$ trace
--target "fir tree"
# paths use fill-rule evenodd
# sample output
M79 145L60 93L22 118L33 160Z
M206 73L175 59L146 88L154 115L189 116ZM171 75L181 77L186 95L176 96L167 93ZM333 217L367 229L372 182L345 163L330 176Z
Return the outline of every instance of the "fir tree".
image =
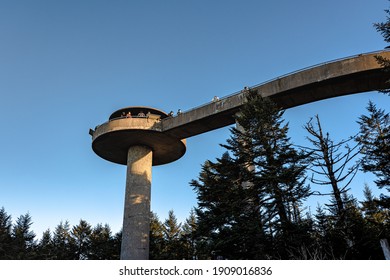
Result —
M56 259L61 260L70 260L75 258L74 245L74 241L71 236L70 231L70 226L68 221L64 222L61 221L59 225L57 225L54 231L53 236L53 244L55 249L55 253Z
M90 235L90 250L89 254L88 259L99 260L106 260L115 259L115 253L113 249L114 247L112 234L110 226L107 224L103 225L98 223L93 229Z
M386 17L386 21L384 22L374 23L374 27L378 33L379 32L382 36L383 38L386 43L390 43L390 19L389 14L390 16L390 11L389 9L385 9ZM390 70L390 61L388 58L378 55L376 56L375 56L378 62L383 68L384 72L389 72ZM390 86L390 81L387 81L387 88L380 91L386 94L390 94L390 89L388 89ZM389 46L385 47L388 48Z
M227 152L215 163L206 160L199 177L199 181L193 180L191 183L197 193L198 201L198 206L196 212L198 220L196 233L198 242L198 253L200 258L226 258L231 259L260 258L261 251L260 247L263 246L263 235L258 199L255 195L251 186L247 180L243 180L241 169L237 162L230 157Z
M164 231L164 227L163 225L156 214L152 212L151 211L150 233L150 240L149 257L150 259L155 260L162 259L163 257L163 253L165 249Z
M3 206L0 210L0 259L11 259L13 258L11 250L11 244L12 240L11 233L12 225L11 216L7 214Z
M22 260L23 259L31 259L35 258L35 252L34 252L36 244L35 240L36 234L30 229L32 224L32 219L29 213L26 214L21 216L17 219L15 224L12 230L12 244L13 258Z
M183 253L181 239L181 235L182 233L181 228L181 224L178 222L173 210L169 210L168 217L163 224L163 230L165 242L164 255L164 259L182 259L185 257Z
M50 230L48 228L47 230L43 232L42 237L39 242L37 248L38 255L37 258L39 259L48 260L55 259L55 255L54 246Z
M182 236L183 248L185 251L186 259L197 259L197 240L196 236L197 226L197 218L194 209L191 209L190 215L186 220L183 226L182 227Z
M377 179L375 182L379 188L386 188L390 192L390 115L383 110L376 107L374 103L370 101L367 107L368 115L361 115L358 122L360 129L359 135L355 138L361 147L360 151L363 155L362 164L362 170L365 172L371 172L376 175Z
M214 257L219 255L229 259L247 258L254 259L267 258L273 255L279 258L286 253L286 245L294 238L301 216L300 207L302 203L309 195L309 187L305 185L306 156L304 152L296 150L291 143L288 135L288 126L282 118L284 112L277 107L271 100L261 98L258 94L249 92L247 101L236 118L239 128L233 128L231 138L227 140L227 144L223 145L233 156L226 153L216 162L207 161L203 166L198 181L191 182L198 196L198 206L197 210L198 222L198 234L204 238L199 244L202 248L208 248L214 253Z
M80 220L79 225L75 226L72 228L71 235L74 241L75 249L75 258L80 260L84 259L88 259L90 254L91 240L91 235L92 231L90 223L89 225L85 220Z
M303 152L294 148L288 136L288 124L284 122L283 116L284 112L274 102L255 93L250 93L247 104L242 109L236 120L242 129L233 129L231 138L227 141L229 145L223 145L248 165L254 167L247 169L248 176L258 197L274 227L273 232L280 242L282 252L287 240L286 237L292 236L291 233L295 231L296 222L300 220L299 206L310 194L310 189L305 183L305 173L307 166L307 155Z
M364 193L364 199L361 203L361 210L364 217L365 226L365 230L364 235L366 238L367 247L369 247L369 252L365 255L365 259L367 259L367 255L371 256L371 258L378 259L383 259L383 254L380 245L380 239L390 239L390 233L389 229L390 219L390 211L387 209L382 207L381 203L379 199L373 196L371 189L365 184Z
M112 259L117 260L121 259L120 258L121 249L122 233L122 229L114 235L112 241L112 247L113 245L111 252L112 250Z

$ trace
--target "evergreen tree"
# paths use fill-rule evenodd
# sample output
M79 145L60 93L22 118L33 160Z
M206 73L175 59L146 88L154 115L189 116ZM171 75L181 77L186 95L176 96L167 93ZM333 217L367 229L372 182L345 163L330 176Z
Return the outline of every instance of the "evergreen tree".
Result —
M113 246L112 251L112 259L119 260L120 258L121 249L122 233L122 228L119 232L114 235L112 242Z
M11 245L12 239L11 235L12 225L11 216L7 214L3 206L0 210L0 259L12 259L13 257L11 253Z
M163 231L165 242L165 247L163 251L164 259L183 259L184 257L181 240L181 233L182 235L181 227L181 223L178 222L173 210L169 210L168 217L163 224Z
M61 221L59 225L57 225L53 234L53 242L55 253L56 259L61 260L71 260L75 258L74 243L74 241L71 236L70 231L70 226L68 221L65 222L65 223Z
M80 260L87 259L88 259L90 255L91 243L91 237L92 229L90 224L89 224L84 220L80 220L79 225L73 227L71 233L71 235L74 241L75 249L75 258Z
M361 202L361 209L367 222L377 226L383 225L388 221L390 212L389 210L383 208L377 198L373 196L372 191L367 184L366 184L363 192L365 200Z
M384 10L387 15L386 18L386 22L374 23L374 26L378 32L382 35L385 42L390 43L390 10L388 9L386 9Z
M163 253L165 250L164 228L164 227L158 217L155 213L151 212L150 233L149 259L155 260L162 259L163 259Z
M320 204L317 208L317 211L315 215L315 246L314 250L322 257L319 259L345 259L348 252L348 248L345 231L341 231L337 217L324 210L324 208Z
M356 199L352 195L344 194L343 199L346 208L345 223L344 233L347 241L346 253L345 258L350 259L364 259L365 256L370 255L370 253L367 249L367 238L365 224L364 220L363 215L357 204Z
M88 259L99 260L106 260L115 259L114 242L110 226L107 224L103 225L98 223L93 229L90 235L90 250L88 255Z
M17 220L12 230L12 245L13 259L23 260L24 259L31 259L35 258L35 248L36 244L35 239L35 233L30 229L32 224L32 219L29 213L20 216Z
M56 258L55 253L54 246L50 230L48 229L44 231L41 239L38 244L37 249L37 258L43 260L49 260L54 259Z
M296 234L306 230L298 224L302 221L300 208L303 202L309 195L309 187L305 185L306 156L304 152L296 150L291 143L288 135L288 126L282 118L284 112L277 107L271 100L262 98L256 93L249 92L247 101L236 118L239 128L233 128L231 138L227 140L227 144L223 145L234 157L226 153L216 162L207 161L203 166L198 181L193 180L191 184L197 193L198 203L197 207L199 244L199 248L209 248L216 256L220 255L225 258L234 259L245 258L256 259L274 257L286 257L286 249L294 239Z
M305 173L307 165L307 156L303 151L299 151L294 148L288 136L288 127L283 118L284 111L279 108L274 102L255 93L249 93L247 102L236 119L242 129L233 129L231 138L227 141L229 145L223 145L248 165L253 167L248 169L250 181L261 202L259 205L264 205L268 216L274 227L272 238L278 242L279 254L283 257L284 251L296 230L297 222L300 218L299 207L310 194L310 189L305 183Z
M384 40L386 43L390 43L390 10L388 9L384 9L385 13L387 14L385 22L374 23L374 28L382 35ZM387 58L379 55L377 55L376 58L378 62L383 68L385 72L389 72L390 70L390 59ZM390 86L389 81L387 81L388 85L386 89L380 91L386 94L390 94L390 89L388 89ZM388 48L389 46L385 47Z
M331 246L330 242L329 241L328 234L332 226L330 222L330 220L327 214L321 205L318 204L316 210L314 227L315 231L315 239L318 247L323 253L327 251Z
M375 259L383 259L383 253L380 246L380 239L390 239L390 213L389 209L385 209L381 204L380 200L373 196L371 189L366 185L364 189L364 201L361 202L361 210L364 217L365 226L365 230L364 234L367 239L366 243L369 250L369 254L370 258ZM367 254L364 258L367 259Z
M215 163L206 160L199 177L199 181L193 180L191 183L197 193L198 202L198 206L195 210L198 218L196 234L198 242L198 255L200 259L217 258L238 259L257 258L261 258L264 235L261 223L260 207L254 189L242 172L240 172L241 168L237 161L231 158L227 152Z
M383 110L376 107L373 102L370 101L367 108L369 114L360 116L358 123L360 126L360 130L359 134L356 138L361 147L361 152L363 156L362 163L362 170L365 172L371 172L376 175L377 179L375 182L379 188L385 188L390 192L390 115Z
M375 221L376 219L374 218L376 213L378 213L378 206L373 195L372 191L369 187L367 183L365 183L363 192L365 200L366 201L361 202L362 206L361 208L366 218L372 219L373 217Z
M182 228L182 238L183 248L185 252L186 259L197 259L197 240L196 236L197 224L197 220L196 216L195 211L194 209L191 209L190 215L186 220Z

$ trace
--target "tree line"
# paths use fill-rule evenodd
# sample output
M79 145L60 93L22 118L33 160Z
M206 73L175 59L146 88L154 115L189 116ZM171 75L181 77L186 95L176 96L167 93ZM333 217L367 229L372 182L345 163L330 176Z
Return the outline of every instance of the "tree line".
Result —
M52 233L49 229L44 232L39 240L36 235L31 228L33 223L31 215L29 213L19 216L14 223L11 217L4 208L0 208L0 260L8 260L109 260L119 260L122 235L122 231L113 234L109 225L97 224L94 228L86 221L81 219L78 225L71 227L69 222L61 222L55 228ZM196 218L193 211L184 224L178 222L172 209L168 214L168 218L162 223L156 214L151 211L150 254L150 259L191 259L195 257L195 243L194 234L196 226Z
M71 227L68 222L61 222L56 226L54 231L46 230L42 235L40 240L36 240L36 234L31 230L32 218L29 213L19 216L14 223L3 207L0 210L0 259L24 260L28 259L49 260L76 260L89 259L102 260L119 259L121 238L121 232L113 234L108 224L103 225L99 224L94 227L84 220L80 220L79 224Z

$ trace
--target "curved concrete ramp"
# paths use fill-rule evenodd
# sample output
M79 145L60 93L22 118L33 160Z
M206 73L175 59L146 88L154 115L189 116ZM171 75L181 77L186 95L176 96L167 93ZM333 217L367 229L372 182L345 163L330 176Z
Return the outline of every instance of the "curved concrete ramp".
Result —
M390 86L385 82L390 79L390 73L383 71L383 69L378 63L375 56L382 56L390 59L390 51L385 50L372 53L362 54L347 58L325 63L289 74L283 76L250 88L265 97L269 97L282 107L286 109L308 103L330 98L351 94L383 89ZM162 120L162 131L176 138L183 139L229 125L234 124L234 115L245 102L245 90L232 95L222 98L218 101L212 102L183 113L172 118Z

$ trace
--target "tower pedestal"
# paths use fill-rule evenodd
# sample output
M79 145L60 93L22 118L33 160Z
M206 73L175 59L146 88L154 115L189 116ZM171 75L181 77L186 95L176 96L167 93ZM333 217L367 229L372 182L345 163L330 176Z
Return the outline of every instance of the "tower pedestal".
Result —
M152 152L151 148L144 146L131 146L128 151L125 199L123 225L121 252L121 260L145 260L149 258L149 242L150 220L150 207L152 164Z
M165 113L157 109L146 107L127 107L116 111L111 115L108 121L100 125L96 126L95 130L89 130L92 137L92 148L97 155L111 162L127 165L127 173L121 249L121 260L145 260L149 258L150 207L152 166L160 165L172 162L183 156L186 150L186 141L164 133L161 120L170 117Z

